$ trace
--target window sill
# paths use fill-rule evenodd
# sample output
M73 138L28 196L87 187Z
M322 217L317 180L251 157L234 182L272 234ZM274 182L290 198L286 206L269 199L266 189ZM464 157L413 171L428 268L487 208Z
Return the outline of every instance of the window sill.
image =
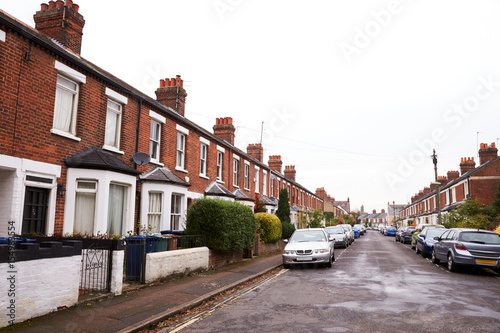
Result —
M237 185L233 184L233 187L238 189L241 188Z
M199 177L205 179L209 180L210 178L203 174L199 174Z
M150 163L156 165L163 167L165 165L157 160L151 160Z
M248 188L244 188L245 191L250 191L250 189Z
M225 182L219 179L217 179L216 182L221 184L225 184Z
M81 141L81 138L77 137L72 134L58 129L52 128L50 131L50 133L60 136L76 141Z
M107 145L104 145L102 148L109 151L123 155L124 155L124 151L121 151L115 147Z
M187 174L188 172L188 171L181 168L177 166L175 168L176 171L179 171Z

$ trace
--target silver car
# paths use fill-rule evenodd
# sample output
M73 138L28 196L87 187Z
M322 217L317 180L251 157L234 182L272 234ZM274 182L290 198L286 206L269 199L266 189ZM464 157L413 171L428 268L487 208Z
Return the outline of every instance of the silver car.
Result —
M346 248L348 247L350 243L347 231L348 230L343 227L339 226L333 226L329 227L325 227L325 229L330 235L334 237L335 241L334 245Z
M327 233L323 228L312 228L310 229L297 229L292 235L289 240L284 240L287 244L284 249L283 254L283 264L284 268L289 268L293 265L316 263L325 265L330 268L335 259L334 252L334 238Z
M350 243L351 244L353 243L355 238L353 229L351 225L349 224L340 224L340 226L341 226L348 230L348 234Z
M491 231L476 229L455 228L445 232L439 237L435 238L436 242L432 252L432 263L438 263L446 260L449 271L456 271L460 265L481 266L500 269L500 234Z

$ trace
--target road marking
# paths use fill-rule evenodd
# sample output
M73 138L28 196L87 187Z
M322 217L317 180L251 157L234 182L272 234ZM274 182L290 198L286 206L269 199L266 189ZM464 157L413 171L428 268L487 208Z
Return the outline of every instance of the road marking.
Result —
M290 269L283 269L276 274L270 277L265 279L255 286L249 289L244 292L239 293L230 296L225 300L215 305L211 310L195 315L192 319L171 331L169 332L174 333L179 332L179 331L192 325L198 321L202 320L213 314L218 308L223 308L228 305L233 301L240 298L245 295L254 290L260 287L266 283L276 278L282 274L288 271Z

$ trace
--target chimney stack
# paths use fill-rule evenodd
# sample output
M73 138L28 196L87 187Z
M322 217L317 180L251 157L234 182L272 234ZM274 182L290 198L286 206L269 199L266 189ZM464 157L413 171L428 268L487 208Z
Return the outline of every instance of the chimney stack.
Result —
M480 165L482 165L487 162L496 159L498 156L498 150L495 146L495 143L491 143L490 147L487 143L482 143L480 146L479 155L480 161Z
M269 158L268 164L270 168L280 173L282 172L282 163L281 156L279 155L270 155Z
M373 209L373 214L376 214L376 209Z
M184 117L185 111L185 104L187 93L183 86L183 81L180 75L177 75L176 78L167 79L160 79L160 86L155 92L157 97L157 101L166 106L174 110L180 115Z
M49 4L43 3L41 5L41 10L36 12L34 16L35 28L38 32L45 35L50 38L54 39L73 52L79 55L81 51L82 38L85 21L82 15L78 13L79 7L70 0L63 1L61 0L49 1Z
M249 144L247 147L247 154L263 163L263 148L261 144L259 143L255 144Z
M463 175L466 173L475 169L475 164L474 157L465 157L461 158L460 168L461 172L461 175Z
M235 128L232 123L232 118L230 117L226 117L222 118L216 118L216 125L213 126L214 134L221 139L226 141L232 145L234 145L235 132Z
M454 180L460 177L460 175L458 171L448 171L447 174L447 182L449 183Z
M320 187L322 188L317 188L316 191L316 195L321 198L324 199L327 197L326 193L326 189L325 191L324 187ZM328 198L330 198L329 195Z
M294 181L295 181L296 173L295 166L285 166L284 174L285 176L286 177Z
M441 185L439 186L443 187L447 185L448 181L447 177L443 176L438 176L438 183L439 181Z

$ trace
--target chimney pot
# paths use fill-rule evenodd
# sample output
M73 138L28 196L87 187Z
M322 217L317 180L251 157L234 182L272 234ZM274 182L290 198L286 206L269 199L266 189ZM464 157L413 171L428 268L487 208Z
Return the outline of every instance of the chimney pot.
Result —
M57 8L56 7L56 2L52 0L50 1L49 2L49 9Z
M73 6L73 1L71 0L66 0L66 1L65 5L72 8Z
M57 0L56 3L56 8L59 8L64 7L64 1L62 0Z
M78 4L74 4L74 2L72 7L74 11L75 10L77 13L79 10L79 5Z
M49 5L45 3L42 3L41 6L41 11L47 10L49 7Z
M165 86L165 80L164 79L160 79L160 88L166 87Z

